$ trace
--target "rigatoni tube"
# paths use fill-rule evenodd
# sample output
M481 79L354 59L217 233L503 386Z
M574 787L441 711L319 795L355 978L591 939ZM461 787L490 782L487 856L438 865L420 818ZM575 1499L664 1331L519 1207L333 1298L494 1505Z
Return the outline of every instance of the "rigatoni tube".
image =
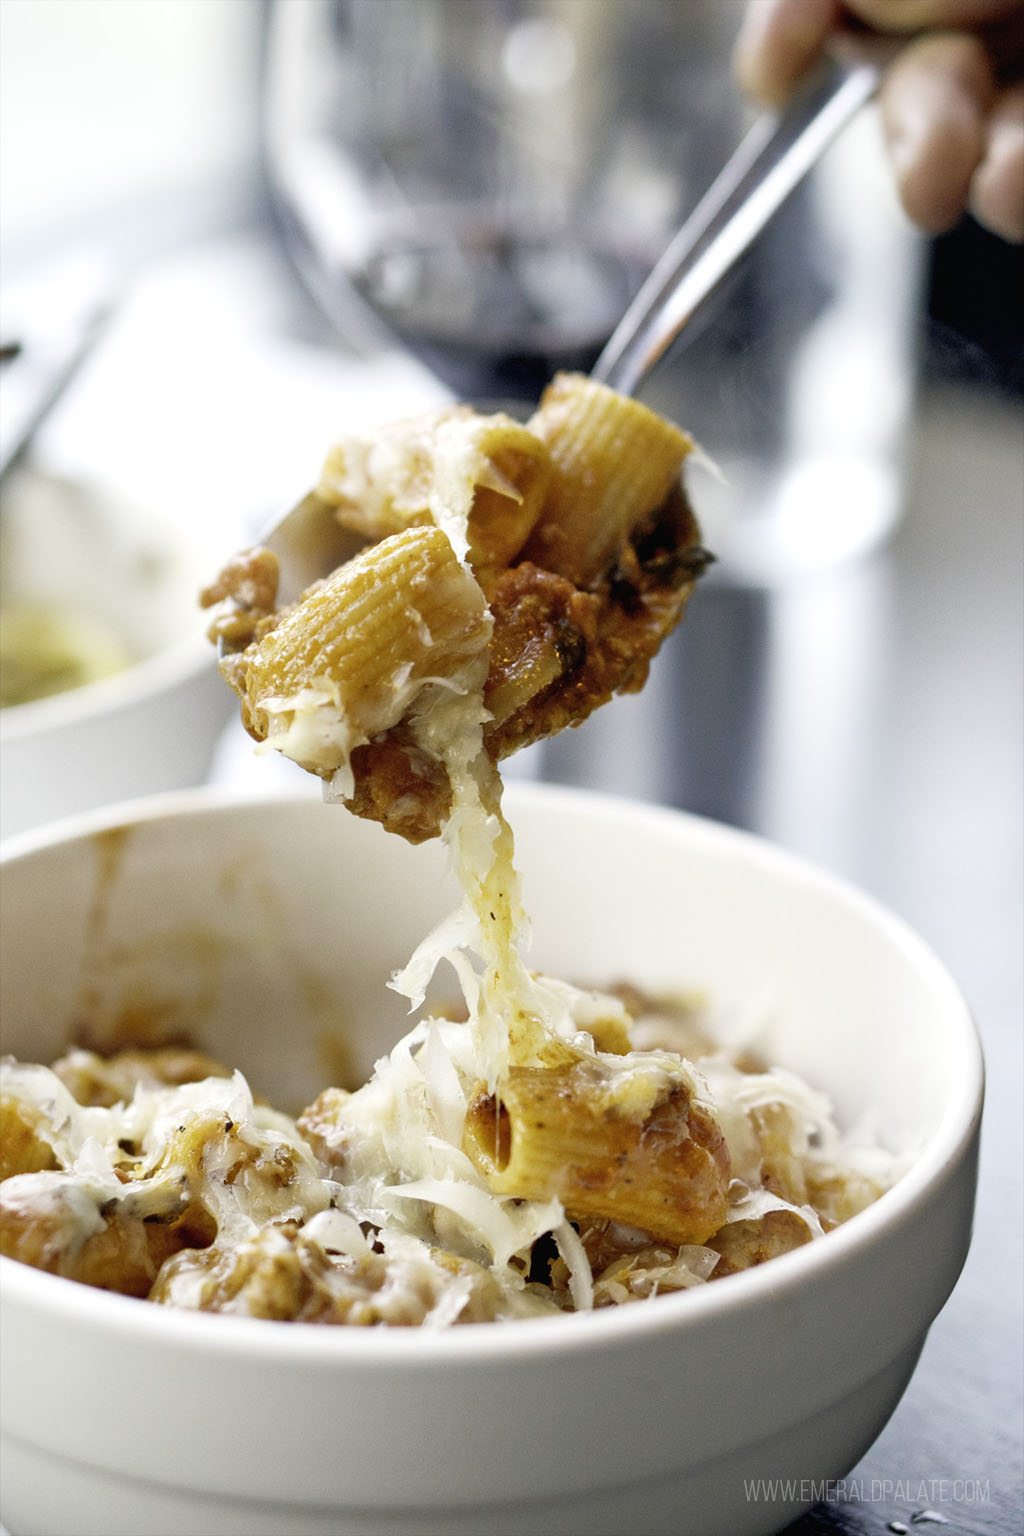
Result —
M469 685L468 666L486 670L491 621L481 589L468 569L458 561L444 532L431 525L421 525L393 535L372 546L309 591L246 655L245 698L248 728L306 768L324 775L346 767L352 748L397 724L422 688L434 683L459 689Z
M481 1094L469 1108L463 1146L495 1192L530 1199L559 1198L570 1216L606 1219L637 1228L660 1240L679 1244L702 1243L725 1221L729 1162L725 1141L712 1115L695 1100L685 1080L664 1080L659 1091L643 1099L621 1066L611 1069L598 1057L586 1057L558 1066L511 1066L496 1095Z

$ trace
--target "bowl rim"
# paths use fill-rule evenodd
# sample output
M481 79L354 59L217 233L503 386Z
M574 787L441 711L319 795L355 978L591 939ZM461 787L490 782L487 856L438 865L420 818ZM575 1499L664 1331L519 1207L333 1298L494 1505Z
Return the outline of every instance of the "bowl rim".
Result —
M701 846L726 848L815 888L887 934L924 976L947 1016L946 1042L953 1059L953 1090L942 1119L897 1180L875 1203L820 1239L728 1279L728 1284L702 1286L656 1298L656 1305L630 1305L591 1312L444 1329L331 1328L295 1321L283 1326L267 1320L158 1307L147 1300L101 1291L0 1256L0 1284L8 1306L17 1299L32 1308L139 1340L155 1340L221 1357L260 1354L271 1360L288 1360L307 1369L373 1362L413 1367L443 1360L496 1363L624 1345L730 1318L793 1297L843 1266L854 1255L868 1256L908 1221L968 1155L978 1133L984 1099L984 1061L977 1025L958 984L931 947L900 917L850 881L759 835L670 807L576 787L512 780L504 786L514 830L518 805L550 806L561 814L607 815L656 829L671 825ZM307 806L320 801L293 789L207 785L157 794L82 813L11 836L0 845L0 870L42 851L128 824L247 811L259 806Z

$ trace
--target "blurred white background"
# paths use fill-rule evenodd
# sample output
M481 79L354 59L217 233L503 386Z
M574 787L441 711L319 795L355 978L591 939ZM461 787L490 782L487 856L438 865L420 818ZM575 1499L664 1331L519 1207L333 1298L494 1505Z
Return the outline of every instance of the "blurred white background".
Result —
M305 491L345 410L379 418L437 393L424 371L390 355L354 378L351 356L295 283L274 229L261 168L262 55L270 0L0 0L0 307L4 340L22 345L18 368L4 369L3 414L13 415L26 363L62 354L94 309L104 315L98 340L32 444L31 463L72 479L101 477L112 490L143 502L155 496L193 522L223 525L217 544L232 548Z
M0 188L3 192L0 255L7 278L72 236L87 242L117 240L126 258L147 255L170 240L208 228L225 227L250 214L258 195L259 54L264 0L4 0L0 8Z

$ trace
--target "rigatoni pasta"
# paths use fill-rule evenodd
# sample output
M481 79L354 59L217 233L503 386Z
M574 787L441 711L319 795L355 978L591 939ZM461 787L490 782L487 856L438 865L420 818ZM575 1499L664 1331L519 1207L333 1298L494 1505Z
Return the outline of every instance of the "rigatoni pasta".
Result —
M630 1073L611 1069L594 1054L580 1051L558 1066L511 1066L495 1094L480 1094L468 1111L463 1145L495 1194L540 1200L556 1197L578 1219L613 1221L673 1244L702 1244L726 1222L730 1163L724 1136L712 1112L700 1104L694 1085L681 1081L678 1061L667 1072L649 1058L632 1064Z
M340 654L333 599L350 567L388 603L394 587L393 539L427 527L444 536L490 620L474 634L481 669L479 686L466 686L463 730L482 729L482 748L493 762L583 719L615 694L641 688L654 653L678 621L707 557L682 482L682 467L694 444L684 432L645 407L579 375L558 376L525 426L500 413L483 417L465 407L449 407L332 446L312 495L349 533L368 542L360 553L283 609L266 585L267 552L251 551L231 562L203 596L208 604L234 600L211 630L227 652L221 670L242 699L245 728L326 780L325 793L415 842L438 834L451 809L451 766L430 736L429 716L438 692L418 666L413 600L409 604L409 657L394 647L390 706L375 713L373 731L364 730L344 688L328 686ZM284 688L277 687L277 628L304 638ZM324 762L303 749L310 734L320 740L327 732L339 748Z
M530 425L534 434L547 447L552 467L550 489L523 551L523 557L585 589L602 579L632 537L679 487L681 466L693 448L693 440L677 427L640 404L589 380L563 375L552 383Z
M456 557L444 532L430 524L397 531L317 584L301 604L287 611L254 651L244 674L244 717L252 732L315 774L345 776L342 794L351 794L351 751L398 724L410 702L431 687L466 690L481 686L491 622L480 588Z

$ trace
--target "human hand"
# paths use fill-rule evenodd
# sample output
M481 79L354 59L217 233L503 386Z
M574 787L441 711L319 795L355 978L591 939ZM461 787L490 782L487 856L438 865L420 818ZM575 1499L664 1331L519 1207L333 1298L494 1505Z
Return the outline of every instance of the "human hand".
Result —
M887 70L880 95L883 125L900 198L909 217L929 234L948 230L968 209L978 221L1009 242L1024 242L1024 0L804 0L749 0L733 59L738 81L750 95L770 105L779 105L824 52L830 38L844 25L862 23L877 33L908 36L908 43Z

